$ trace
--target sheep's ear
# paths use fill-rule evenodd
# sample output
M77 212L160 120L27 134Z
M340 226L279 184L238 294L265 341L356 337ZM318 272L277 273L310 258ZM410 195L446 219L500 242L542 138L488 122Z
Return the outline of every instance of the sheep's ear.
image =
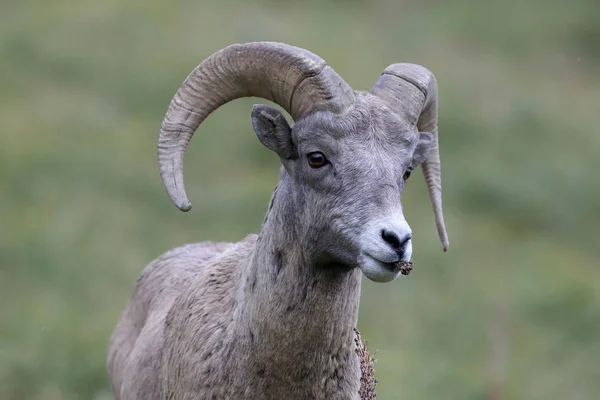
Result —
M425 132L419 134L419 141L413 154L413 158L411 164L411 168L413 170L421 164L426 158L433 144L434 140L434 137L431 133Z
M251 113L252 125L255 132L262 144L279 155L283 159L290 159L294 153L294 146L291 137L291 129L283 114L278 110L266 105L254 105Z

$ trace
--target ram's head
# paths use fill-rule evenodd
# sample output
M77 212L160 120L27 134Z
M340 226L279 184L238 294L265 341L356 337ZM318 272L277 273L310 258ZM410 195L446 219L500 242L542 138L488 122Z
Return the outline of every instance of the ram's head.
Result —
M388 67L369 93L353 91L347 83L319 57L305 50L283 44L262 42L230 46L214 54L197 67L185 80L173 99L162 125L159 140L159 161L161 175L168 193L179 209L186 211L191 208L183 184L183 156L190 139L203 120L218 107L236 98L254 96L273 101L289 113L295 122L291 126L279 110L265 105L255 105L252 111L252 125L261 142L280 157L283 169L276 196L273 200L282 212L278 220L267 222L276 224L283 234L293 234L311 249L310 262L320 266L337 265L361 268L367 277L376 281L389 281L401 274L396 263L410 260L412 252L412 232L403 215L400 196L413 169L422 166L432 202L438 231L444 251L449 247L442 213L441 184L437 129L437 88L434 76L425 68L412 64L394 64Z

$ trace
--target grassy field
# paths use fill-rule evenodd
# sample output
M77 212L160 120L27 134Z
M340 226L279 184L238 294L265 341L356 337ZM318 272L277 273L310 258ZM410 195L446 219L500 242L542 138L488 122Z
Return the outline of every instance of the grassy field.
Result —
M254 99L240 99L213 113L198 132L185 158L188 193L196 208L189 214L177 212L162 188L156 161L156 135L169 101L184 77L206 56L231 43L258 40L280 41L307 48L321 56L356 89L369 89L388 64L403 61L421 63L437 74L440 94L440 133L445 209L451 244L449 253L441 253L421 172L412 178L402 201L414 234L415 271L406 279L385 285L364 282L359 328L377 354L380 399L561 399L600 399L600 75L600 9L594 0L460 1L407 0L247 1L55 1L4 0L0 20L0 399L111 399L105 367L107 341L142 267L169 247L208 239L233 241L259 229L279 170L276 156L262 147L252 132L249 116Z

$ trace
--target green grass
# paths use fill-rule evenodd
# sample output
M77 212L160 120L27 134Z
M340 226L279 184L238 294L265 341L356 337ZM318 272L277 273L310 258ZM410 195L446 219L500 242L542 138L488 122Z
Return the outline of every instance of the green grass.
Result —
M440 88L440 126L445 208L451 243L450 252L441 253L422 176L415 173L402 200L415 235L415 269L409 278L383 286L365 281L359 329L377 355L378 394L381 399L490 399L495 386L500 388L499 399L592 399L600 396L600 249L598 239L600 220L600 143L598 115L600 92L599 10L593 0L487 2L463 0L453 2L415 1L220 1L167 3L155 1L68 1L40 2L15 0L3 3L0 19L0 382L2 399L111 399L104 363L108 338L143 266L168 248L200 240L235 240L258 230L278 174L277 158L261 146L252 132L248 115L255 98L235 101L211 115L194 138L186 159L186 178L193 211L187 214L177 212L162 188L156 165L156 136L171 96L191 69L212 52L236 41L275 40L305 47L324 57L355 89L369 89L387 64L404 61L421 63L436 73Z

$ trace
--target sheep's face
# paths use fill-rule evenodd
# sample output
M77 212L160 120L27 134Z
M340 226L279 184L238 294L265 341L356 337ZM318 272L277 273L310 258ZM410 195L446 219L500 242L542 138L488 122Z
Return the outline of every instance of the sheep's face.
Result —
M255 106L252 115L253 127L262 143L280 156L284 170L275 201L285 200L291 224L307 242L305 247L311 250L311 256L319 266L340 265L360 268L367 277L378 282L392 281L400 274L392 265L399 261L410 261L412 252L412 232L403 215L400 197L412 170L424 160L430 148L433 138L431 134L417 132L415 127L410 127L377 98L368 94L364 94L357 98L356 106L343 116L324 112L308 115L290 127L280 112L267 106Z

